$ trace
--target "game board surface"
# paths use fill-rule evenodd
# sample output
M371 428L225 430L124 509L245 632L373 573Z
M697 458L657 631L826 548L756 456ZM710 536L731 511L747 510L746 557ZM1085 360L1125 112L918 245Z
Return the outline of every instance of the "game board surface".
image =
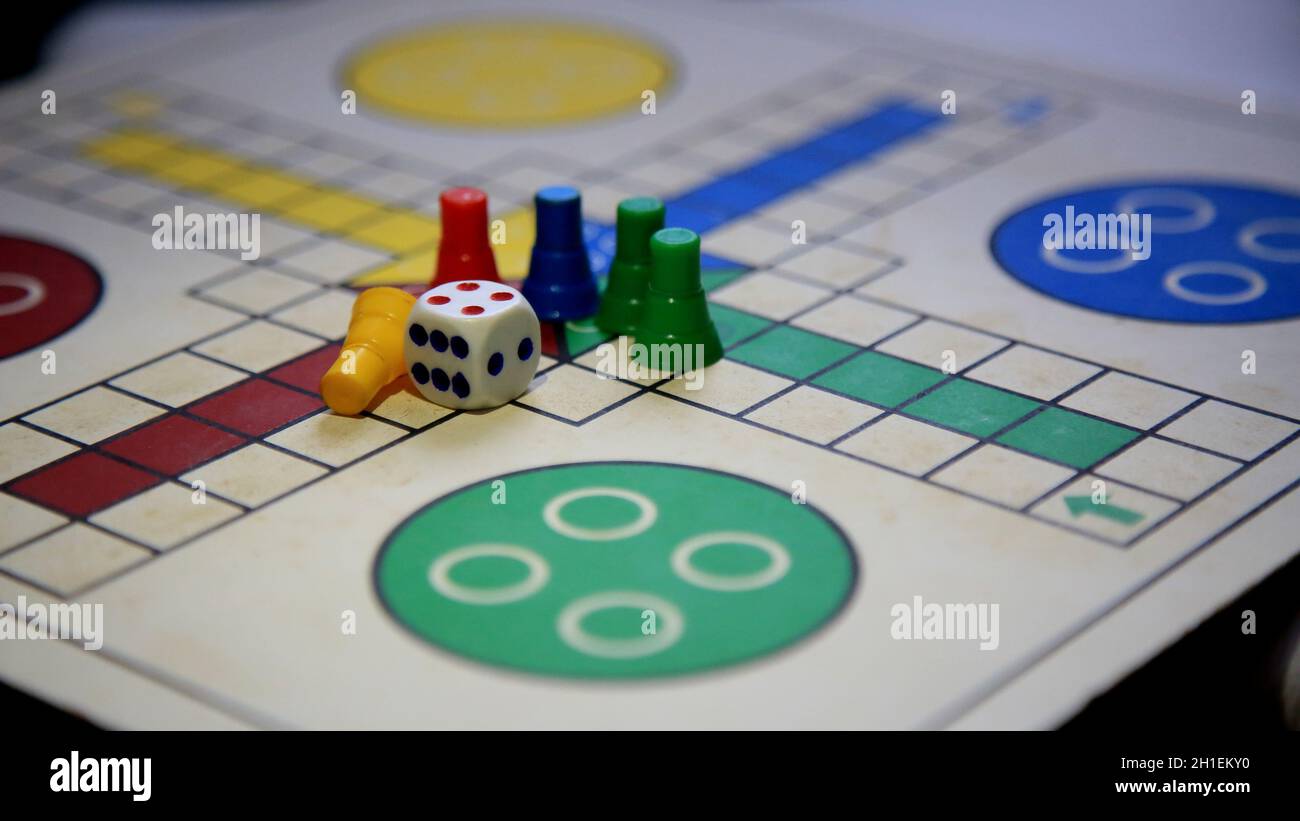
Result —
M1297 551L1300 404L1298 127L1284 119L1244 117L1234 105L1163 96L878 31L826 12L630 3L573 4L549 16L505 4L367 9L344 3L255 14L256 29L224 30L11 91L0 102L0 600L102 602L105 646L91 653L70 642L0 642L0 678L113 727L1053 727ZM695 391L685 380L611 377L609 340L589 322L562 323L543 335L541 377L520 399L490 412L455 412L427 402L400 380L359 418L326 412L316 386L337 352L359 287L427 284L436 254L438 191L457 184L483 187L506 235L496 260L507 280L527 273L533 190L556 182L581 188L593 269L608 270L617 201L650 193L667 202L668 223L701 233L705 288L726 352ZM1155 215L1149 259L1085 252L1042 254L1042 217L1068 204L1095 211L1147 208ZM260 213L261 252L154 249L154 216L183 213ZM893 608L917 602L998 604L997 645L895 638ZM58 91L57 115L38 114L41 88ZM340 110L344 89L356 91L356 114Z

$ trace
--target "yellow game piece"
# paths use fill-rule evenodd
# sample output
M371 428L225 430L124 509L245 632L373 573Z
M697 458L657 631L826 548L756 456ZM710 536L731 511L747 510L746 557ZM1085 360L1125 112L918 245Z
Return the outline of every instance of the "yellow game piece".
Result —
M336 413L351 415L359 414L383 387L405 372L403 351L406 321L416 297L406 292L393 287L375 287L362 292L355 301L347 335L340 355L322 378L320 385L322 399Z

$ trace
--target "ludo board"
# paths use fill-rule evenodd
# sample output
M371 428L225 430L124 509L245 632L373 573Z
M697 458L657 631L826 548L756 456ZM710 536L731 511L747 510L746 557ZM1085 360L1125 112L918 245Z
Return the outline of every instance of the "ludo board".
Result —
M0 593L7 602L102 604L102 648L69 641L0 641L5 680L113 727L1052 727L1297 551L1300 373L1295 366L1300 165L1295 122L982 55L802 9L621 3L570 6L550 16L506 4L368 9L345 4L252 13L243 24L38 78L4 95L0 244L0 505ZM612 254L614 205L633 194L663 197L670 222L703 235L705 284L727 356L697 380L656 380L619 370L620 352L588 322L549 328L538 381L518 400L491 412L455 413L426 402L400 381L356 419L325 412L315 386L337 351L357 288L427 282L438 243L437 192L452 185L478 185L491 195L502 275L522 278L531 241L530 193L555 182L582 189L593 268L602 275ZM1044 249L1043 219L1069 206L1081 213L1149 213L1149 253ZM258 214L260 251L156 249L159 214Z

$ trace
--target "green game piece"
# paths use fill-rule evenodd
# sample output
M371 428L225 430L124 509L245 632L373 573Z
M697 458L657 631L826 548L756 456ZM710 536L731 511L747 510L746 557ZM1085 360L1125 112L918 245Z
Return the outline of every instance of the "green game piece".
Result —
M989 436L1039 407L1039 403L1002 390L963 379L957 379L940 387L903 409L903 413L979 437Z
M596 317L596 325L608 334L634 335L639 325L652 269L650 246L651 237L665 225L665 207L662 201L653 197L637 197L623 200L618 204L616 226L616 252L610 267L607 282Z
M700 239L695 232L680 228L668 228L656 232L651 239L652 271L639 331L635 342L645 345L702 345L702 361L693 359L697 367L712 365L722 357L723 349L718 333L709 315L709 309L701 283L700 258Z
M813 384L883 407L892 408L944 379L942 372L879 353L866 351L813 380Z
M1139 436L1138 432L1055 407L1050 407L997 438L998 442L1023 451L1081 469L1088 468Z
M597 328L592 320L588 319L572 320L565 322L563 326L563 331L565 342L565 350L569 356L575 358L609 340L611 335Z
M432 645L473 660L538 674L594 679L625 679L680 675L716 669L766 656L810 636L835 615L851 595L857 573L855 554L836 525L810 504L791 504L788 490L709 469L657 463L613 462L551 466L484 480L429 503L391 533L377 556L374 577L379 599L398 622ZM493 504L493 487L501 479L509 488L509 504Z
M778 326L770 331L754 338L736 348L728 355L730 359L759 367L794 379L803 379L835 362L848 356L856 350L854 346L817 334L788 326Z

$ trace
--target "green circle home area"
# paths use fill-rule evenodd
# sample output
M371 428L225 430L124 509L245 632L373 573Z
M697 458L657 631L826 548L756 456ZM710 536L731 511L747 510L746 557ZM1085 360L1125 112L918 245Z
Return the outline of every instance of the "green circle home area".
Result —
M380 598L398 622L432 645L477 661L544 675L590 678L638 678L696 673L762 657L812 634L841 608L853 590L857 571L854 553L838 526L811 505L794 503L786 491L726 473L686 466L635 462L603 462L553 466L515 473L462 488L421 508L389 535L376 560L375 579Z

